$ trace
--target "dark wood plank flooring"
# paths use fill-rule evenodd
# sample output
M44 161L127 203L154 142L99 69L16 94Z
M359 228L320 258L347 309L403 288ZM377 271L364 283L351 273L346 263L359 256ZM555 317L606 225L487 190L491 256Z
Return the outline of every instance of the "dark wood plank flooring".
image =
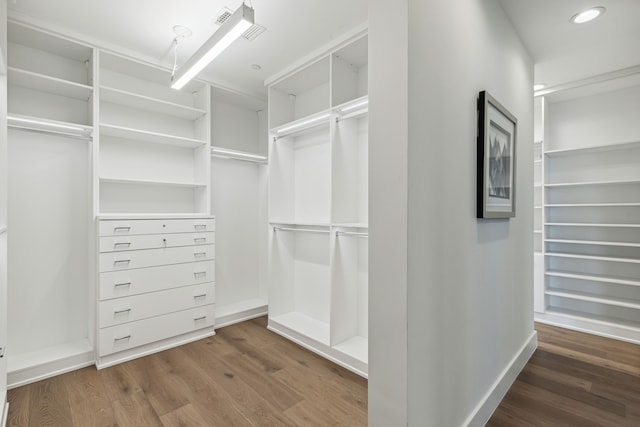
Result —
M8 391L10 426L59 426L63 427L122 426L361 426L367 425L367 381L267 330L265 317L219 329L216 336L99 371L90 367ZM491 427L569 426L574 427L609 426L621 427L640 426L640 346L541 324L537 324L539 347L487 425Z
M8 394L9 407L8 426L57 426L61 427L124 426L225 426L367 426L367 381L360 377L306 350L266 329L266 316L217 330L216 336L98 371L93 366L11 390Z
M508 426L522 426L585 427L600 426L623 427L640 426L640 346L638 345L536 323L538 334L538 348L495 412L487 425L491 427Z

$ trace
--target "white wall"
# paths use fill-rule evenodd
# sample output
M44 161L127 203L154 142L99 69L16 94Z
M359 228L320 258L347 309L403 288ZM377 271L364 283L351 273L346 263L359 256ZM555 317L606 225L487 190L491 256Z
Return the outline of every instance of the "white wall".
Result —
M532 218L533 64L496 0L454 0L443 2L373 0L370 4L370 139L371 233L370 292L370 425L451 426L482 423L497 403L487 399L516 356L534 339L532 304ZM480 90L487 90L518 118L516 217L508 220L476 220L476 100ZM380 396L386 396L393 407L381 407ZM395 357L385 360L381 357L393 353ZM408 319L408 335L402 325ZM400 400L406 389L407 402ZM394 418L385 418L385 412L393 414Z
M369 426L406 426L407 412L407 197L408 121L408 1L370 0L369 5L369 229L369 392Z

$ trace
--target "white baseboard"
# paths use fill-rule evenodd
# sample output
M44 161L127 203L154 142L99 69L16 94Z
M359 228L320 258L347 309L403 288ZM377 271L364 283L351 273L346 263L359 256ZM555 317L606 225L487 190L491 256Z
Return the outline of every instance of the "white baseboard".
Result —
M237 311L228 311L225 313L220 313L216 310L215 328L217 329L237 323L267 315L268 311L268 304L263 303L256 307L241 308Z
M472 427L480 427L485 426L515 380L537 348L537 334L534 330L531 335L515 355L488 392L472 413L463 424L463 426Z
M93 365L95 361L95 356L92 349L87 350L77 349L78 351L73 353L65 354L45 360L38 361L37 358L32 362L22 363L15 363L21 365L16 369L9 369L7 376L7 388L11 389L69 372L89 366Z

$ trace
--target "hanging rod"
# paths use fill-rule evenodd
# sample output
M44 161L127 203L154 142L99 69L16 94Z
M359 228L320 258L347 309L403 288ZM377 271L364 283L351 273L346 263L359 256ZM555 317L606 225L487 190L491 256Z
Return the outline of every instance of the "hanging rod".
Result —
M279 230L280 231L287 231L300 232L317 233L328 234L330 230L305 229L307 228L298 228L282 227L274 226L273 229L274 232Z
M336 231L335 233L336 237L341 236L339 235L348 236L363 238L368 238L368 233L354 232L340 231Z
M266 156L256 155L256 154L233 150L225 149L217 147L211 147L211 157L235 160L245 161L254 163L265 164L269 161Z
M7 127L13 129L31 132L36 133L62 137L71 138L87 141L91 141L92 137L89 135L81 135L70 133L50 130L46 130L32 127L13 124L8 124Z

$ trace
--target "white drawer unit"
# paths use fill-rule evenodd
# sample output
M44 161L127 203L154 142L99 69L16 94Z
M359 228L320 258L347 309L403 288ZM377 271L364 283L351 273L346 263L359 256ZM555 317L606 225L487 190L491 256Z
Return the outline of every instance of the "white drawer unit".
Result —
M139 320L156 316L169 312L182 310L214 304L215 284L212 282L203 284L165 290L152 293L101 301L99 305L99 327L102 328Z
M108 355L165 339L172 336L177 336L203 328L214 326L214 304L181 311L101 329L99 337L99 357Z
M100 272L104 272L157 266L162 265L176 264L210 260L215 259L215 254L214 245L199 245L197 246L179 247L133 251L113 252L101 253L99 262Z
M162 350L196 339L214 334L215 301L215 223L212 217L203 218L147 219L107 219L98 221L98 259L99 273L96 365L100 368Z
M215 223L213 218L193 219L159 219L101 220L99 226L99 236L123 236L134 235L157 234L204 232L211 232L215 231Z
M103 301L108 299L117 298L197 284L215 281L215 261L202 261L197 262L162 266L139 269L115 271L100 273L99 284L99 299Z
M119 236L108 236L100 237L100 247L99 249L101 253L123 251L162 248L199 245L214 244L214 232L199 233L185 233L165 234L143 235Z

